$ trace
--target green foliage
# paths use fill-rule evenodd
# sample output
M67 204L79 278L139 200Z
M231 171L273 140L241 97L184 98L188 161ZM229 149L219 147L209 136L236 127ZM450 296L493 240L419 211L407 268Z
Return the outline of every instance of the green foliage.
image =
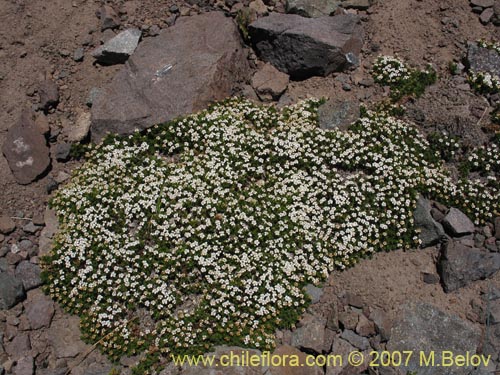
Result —
M427 137L431 151L435 153L437 158L441 159L447 162L451 161L454 157L457 151L460 149L459 138L451 136L445 133L435 132L431 132Z
M424 70L414 69L395 57L389 56L379 56L374 65L372 73L376 83L389 86L391 89L391 99L396 102L403 98L408 96L419 97L425 92L426 87L435 83L437 79L436 71L430 65Z
M498 186L479 182L454 182L427 140L415 127L388 114L365 111L365 116L345 131L320 129L317 122L318 100L309 100L288 108L259 107L247 101L232 98L202 112L126 136L109 136L89 153L86 163L74 173L70 182L57 192L51 202L58 215L61 225L52 250L42 261L46 291L69 311L80 316L84 340L94 343L103 338L100 349L116 361L122 356L145 353L144 360L135 371L142 374L167 360L171 354L204 354L218 344L273 349L275 329L293 326L310 302L304 291L306 284L322 282L333 269L343 269L376 252L413 247L419 243L412 218L417 198L422 194L461 209L478 223L491 218L500 207Z
M247 7L244 7L238 11L236 18L236 22L241 33L245 41L249 41L248 25L254 21L256 17L255 16L255 12L251 9Z

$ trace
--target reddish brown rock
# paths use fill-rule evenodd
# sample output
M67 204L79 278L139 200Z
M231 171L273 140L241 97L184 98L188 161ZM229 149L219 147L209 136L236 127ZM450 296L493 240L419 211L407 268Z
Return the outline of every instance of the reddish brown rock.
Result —
M38 92L40 100L40 108L46 111L51 108L55 108L59 102L59 93L58 86L53 81L47 80L40 83L38 88Z
M49 151L46 140L39 130L30 116L24 113L16 124L9 129L4 143L2 147L2 151L17 182L23 185L28 184L35 180L47 170L50 164Z
M279 98L287 88L289 81L289 76L286 74L281 72L270 64L266 64L257 72L256 72L252 79L252 85L260 99L264 101L270 101L279 99Z
M209 12L196 16L182 18L172 27L162 30L157 37L147 39L141 43L124 67L96 99L92 107L92 116L91 135L93 140L98 141L108 132L122 134L132 133L136 129L145 129L155 124L168 121L176 117L201 110L212 102L224 99L239 89L241 83L249 80L249 67L238 30L232 19L219 12Z

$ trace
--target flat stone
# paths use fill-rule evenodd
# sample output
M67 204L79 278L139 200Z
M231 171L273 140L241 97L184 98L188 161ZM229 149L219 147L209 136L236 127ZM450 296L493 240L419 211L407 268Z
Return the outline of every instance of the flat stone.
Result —
M118 34L96 49L92 52L92 56L100 63L109 65L123 63L133 54L138 45L141 35L141 30L132 28L134 29L128 29Z
M100 18L101 26L101 31L118 27L121 23L119 18L117 14L114 9L110 6L106 5L103 5L96 13L96 15Z
M36 117L34 121L37 128L42 135L46 135L50 133L50 126L47 117L44 113L39 113Z
M78 48L74 51L73 58L74 61L79 62L83 61L84 57L84 49L80 47L81 48Z
M309 17L314 18L333 15L338 8L341 1L323 0L286 0L286 12L299 15L305 17Z
M415 225L420 232L419 234L420 246L424 248L434 245L442 241L445 237L445 232L442 225L434 220L431 214L431 203L426 199L420 196L417 202L417 206L413 214Z
M373 0L346 0L342 1L341 6L346 9L350 9L365 10L369 9L372 5L373 4Z
M492 253L475 248L468 247L458 242L450 241L443 245L441 251L441 255L438 262L438 270L445 292L451 292L467 285L474 281L488 278L494 275L500 268L500 253Z
M344 330L341 335L342 339L346 340L347 341L352 345L357 348L363 351L364 350L368 349L370 346L368 339L357 334L354 331L350 330Z
M54 304L50 297L47 296L42 292L38 289L28 292L28 298L24 304L25 308L25 312L28 319L32 328L36 330L45 327L49 327L55 312Z
M13 374L16 375L34 375L35 373L35 365L34 358L30 356L24 356L18 360L14 368L13 369Z
M61 161L63 162L69 160L70 156L71 148L71 143L66 142L62 142L55 145L54 154L55 157L57 161Z
M13 220L8 216L1 216L0 219L0 233L5 234L5 235L9 234L15 230L16 226Z
M376 331L375 324L367 318L362 314L359 315L359 320L355 330L357 334L364 337L368 337L372 336L376 334Z
M361 309L363 308L364 304L363 300L359 295L351 293L352 292L347 292L345 295L345 300L348 305L354 307Z
M286 74L281 72L270 64L265 64L260 70L256 72L252 79L252 85L260 99L264 101L270 101L279 99L279 98L287 88L289 81L289 76Z
M57 107L59 100L59 91L58 87L55 82L49 80L45 80L39 84L38 91L39 96L40 100L40 108L45 111L48 111L49 109Z
M387 314L381 309L371 308L370 315L369 313L369 318L374 322L377 332L380 334L382 341L388 341L391 336L392 322L389 318Z
M320 318L312 315L306 315L300 322L301 326L292 332L292 345L300 349L311 350L317 353L321 353L324 345L324 336L326 324L326 320Z
M342 373L344 369L348 368L348 357L350 353L357 351L358 350L347 341L341 338L338 338L334 340L331 352L332 354L341 356L342 360L340 359L326 367L326 375L338 375Z
M53 347L53 351L56 358L73 358L85 351L86 347L87 347L80 339L79 318L72 316L65 316L64 318L53 321L50 327L47 331L50 345Z
M455 355L464 355L468 352L476 354L480 340L480 331L470 323L455 316L446 314L433 306L422 303L414 303L405 306L401 318L395 325L392 330L391 340L387 343L387 350L393 352L407 350L417 353L421 351L428 353L435 352L435 363L441 363L441 351L450 351ZM407 367L404 362L401 368L407 371L414 371L420 375L443 375L447 374L466 375L474 369L470 366L454 367L420 366L419 356L411 356Z
M494 15L494 12L492 8L488 8L481 12L481 13L479 17L480 18L480 22L484 25L488 24L490 22Z
M288 74L293 79L304 79L314 76L325 76L335 71L342 71L355 63L362 46L362 34L359 19L356 15L349 14L330 17L308 18L292 14L271 13L269 16L260 18L249 25L248 30L255 49L261 59L271 64L281 71Z
M464 213L457 209L452 207L447 214L443 220L443 226L450 234L454 236L458 236L473 233L474 231L474 224Z
M359 119L360 115L359 105L355 102L336 99L330 99L318 108L318 119L320 128L326 130L338 129L345 130L353 123Z
M356 327L359 321L359 313L352 311L343 311L338 314L338 319L340 324L344 329L355 330Z
M177 117L204 109L212 102L225 99L237 90L243 82L249 79L249 67L237 27L231 19L226 17L220 12L208 12L199 15L188 17L181 17L175 25L162 30L158 36L143 41L122 69L96 99L92 107L92 121L91 132L92 140L99 141L107 133L130 134L136 129L145 129L157 123L163 123Z
M86 111L80 111L77 115L76 119L73 125L69 127L62 129L68 141L72 143L77 143L83 141L88 135L90 130L91 124L91 113Z
M493 7L494 3L494 0L471 0L470 2L471 6L477 6L483 8L488 8Z
M47 254L50 250L52 246L52 239L58 229L58 220L55 211L50 209L47 207L44 213L45 228L40 232L39 243L39 255L42 256Z
M23 230L25 233L32 234L36 233L37 231L41 229L41 226L36 225L31 221L25 225L23 226Z
M95 87L94 87L90 89L86 102L86 104L88 107L92 107L93 104L96 99L100 93L101 91L99 88Z
M440 281L439 275L432 273L423 272L422 274L422 278L425 284L438 284Z
M27 355L31 349L31 345L29 335L26 333L18 333L11 341L6 343L5 348L6 353L13 359L16 360L20 359Z
M30 183L35 180L47 170L50 164L49 149L46 142L45 137L41 134L30 115L28 115L24 112L17 123L9 129L2 147L2 151L17 182L24 185Z
M20 280L6 272L0 272L0 310L9 309L25 298L25 293L22 282Z
M22 281L25 290L30 290L42 285L42 280L41 282L40 275L41 271L38 265L33 264L29 261L25 260L19 263L16 268L16 278Z

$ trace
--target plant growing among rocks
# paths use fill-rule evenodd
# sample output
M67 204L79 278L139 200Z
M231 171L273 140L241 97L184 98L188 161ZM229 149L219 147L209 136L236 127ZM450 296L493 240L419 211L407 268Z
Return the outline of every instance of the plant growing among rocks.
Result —
M60 219L60 229L51 252L43 261L47 292L65 308L81 317L82 337L92 343L101 340L101 349L115 360L126 354L146 353L137 373L146 373L153 367L168 361L171 354L203 354L218 344L269 349L273 347L275 329L294 325L309 303L304 290L305 284L321 282L333 269L343 269L376 252L416 246L418 238L413 225L413 212L420 194L460 208L479 223L498 213L500 206L498 188L478 181L455 183L425 137L413 126L388 115L369 111L347 131L319 129L316 112L321 100L309 100L279 111L272 107L258 107L245 100L231 99L202 112L126 136L110 136L88 153L86 163L74 173L70 182L57 192L51 202Z
M437 74L430 64L425 70L419 70L411 67L398 58L391 56L379 56L374 63L372 74L375 81L380 84L389 86L391 89L391 97L393 101L397 101L406 96L414 96L418 97L424 93L426 87L436 82L437 78Z

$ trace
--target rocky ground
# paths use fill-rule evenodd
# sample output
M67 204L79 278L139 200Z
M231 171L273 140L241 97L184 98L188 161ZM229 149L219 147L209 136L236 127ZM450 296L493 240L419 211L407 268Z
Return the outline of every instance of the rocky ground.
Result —
M311 1L280 2L270 1L143 1L42 1L0 0L0 100L4 110L0 114L0 143L17 147L18 153L3 149L0 167L0 374L108 374L113 367L120 373L129 373L135 359L125 358L115 365L79 339L78 319L67 314L41 291L39 259L48 249L57 222L46 206L51 192L67 180L79 161L69 157L70 145L99 139L108 131L129 131L203 108L209 101L240 93L254 100L285 105L307 97L330 97L349 114L361 103L370 104L388 96L388 89L375 84L369 72L375 57L381 54L397 55L417 67L431 62L440 79L419 99L406 101L406 116L425 131L446 130L474 146L484 143L497 129L489 117L498 98L485 98L474 93L461 70L469 42L483 38L499 40L500 2L491 0L395 0L381 1L345 0L346 14L334 5ZM445 373L435 369L419 370L418 374L488 374L498 369L500 344L500 235L500 218L490 225L477 227L457 209L421 200L418 223L427 230L425 249L377 254L345 272L334 272L322 289L309 288L314 304L295 330L278 332L279 353L348 353L353 350L427 350L431 348L492 354L494 360L488 368L465 367ZM395 374L402 369L370 368L366 365L356 368L306 368L300 374ZM300 23L300 34L317 37L285 55L292 29ZM323 23L315 18L279 18L287 11L310 16L338 14L338 24ZM323 56L324 44L351 53L355 61L344 61L339 55ZM254 45L242 45L233 18L238 20ZM183 369L182 373L209 373L210 369ZM224 32L208 38L215 22ZM271 374L293 374L292 370L270 369ZM449 71L450 63L456 63L459 69L454 75ZM228 16L206 12L216 10L225 12ZM265 15L274 11L272 23ZM165 373L179 372L170 367ZM407 370L417 369L412 362Z

